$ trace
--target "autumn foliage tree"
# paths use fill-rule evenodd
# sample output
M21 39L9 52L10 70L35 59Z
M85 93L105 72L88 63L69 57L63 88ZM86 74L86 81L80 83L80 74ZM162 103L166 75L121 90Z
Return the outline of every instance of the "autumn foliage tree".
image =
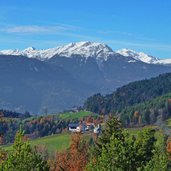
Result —
M3 134L0 134L0 145L3 145L4 143L4 138Z
M168 153L170 161L171 159L171 137L168 137L166 149Z
M61 153L57 153L56 162L56 166L55 171L83 171L85 168L88 161L88 146L86 142L82 139L82 137L81 133L76 133L72 135L72 139L70 147L67 151Z
M7 152L4 150L0 148L0 165L1 165L6 161L7 157ZM0 166L0 168L1 168L1 167Z

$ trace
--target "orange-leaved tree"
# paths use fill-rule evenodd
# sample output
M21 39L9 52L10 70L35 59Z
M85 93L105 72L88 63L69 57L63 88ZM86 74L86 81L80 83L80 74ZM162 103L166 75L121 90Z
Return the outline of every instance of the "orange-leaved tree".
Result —
M63 170L68 171L83 171L85 168L88 161L88 146L86 142L82 139L82 137L81 133L74 133L72 136L71 144L69 149L64 152L57 153L56 160L56 162L55 171L59 171Z

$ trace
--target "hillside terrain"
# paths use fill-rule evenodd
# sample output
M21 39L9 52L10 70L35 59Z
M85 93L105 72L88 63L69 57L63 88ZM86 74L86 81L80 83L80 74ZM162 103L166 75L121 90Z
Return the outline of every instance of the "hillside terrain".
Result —
M168 74L163 74L153 78L134 82L131 83L121 87L112 93L104 96L100 94L95 94L95 95L88 98L85 103L84 106L87 110L92 111L98 113L102 112L103 113L108 113L114 111L120 110L128 106L131 106L154 98L171 92L171 73L166 73ZM103 112L101 111L104 110Z
M97 94L88 98L85 103L84 106L87 110L101 114L105 114L112 113L120 117L123 123L127 126L144 125L153 124L160 120L161 121L166 119L171 116L170 100L171 98L171 75L169 72L168 74L164 74L157 77L146 80L139 81L131 83L120 88L119 88L111 94L104 96L100 94Z

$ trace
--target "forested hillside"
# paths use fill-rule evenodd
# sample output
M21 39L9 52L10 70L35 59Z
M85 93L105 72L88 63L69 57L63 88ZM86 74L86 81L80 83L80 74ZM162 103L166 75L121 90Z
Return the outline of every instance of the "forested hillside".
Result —
M171 93L169 93L169 94L157 97L157 98L140 103L133 106L127 107L119 112L118 114L120 118L120 119L124 125L125 126L141 126L146 125L153 124L157 122L161 123L161 121L165 120L171 116Z
M166 73L168 74L164 74L157 76L159 77L152 78L148 80L137 81L126 85L122 87L117 89L116 91L111 94L103 96L104 95L99 94L95 94L95 95L88 98L84 104L84 108L90 111L92 111L96 113L104 113L106 114L112 112L117 112L122 110L126 107L132 106L139 103L144 102L146 101L168 93L171 92L171 73Z

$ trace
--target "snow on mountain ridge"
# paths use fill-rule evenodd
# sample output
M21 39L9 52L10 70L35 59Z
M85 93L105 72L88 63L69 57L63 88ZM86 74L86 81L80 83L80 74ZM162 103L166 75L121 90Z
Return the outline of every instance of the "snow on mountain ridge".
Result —
M7 49L9 50L4 50L0 51L0 54L9 55L19 55L20 51L17 49L13 49L15 50Z
M169 65L171 64L171 59L161 59L155 62L154 63L154 64L158 64Z
M37 49L34 47L29 47L23 50L24 51L32 51Z
M150 64L171 64L171 59L159 59L141 52L137 52L130 49L122 49L115 52L107 45L102 43L86 41L82 42L70 43L69 44L62 46L54 48L51 48L43 50L37 50L37 49L33 47L29 47L21 51L17 49L11 50L4 50L0 51L0 54L7 55L19 55L26 56L30 58L35 58L43 61L51 58L56 55L61 56L68 57L68 58L73 56L76 55L87 58L89 57L93 57L97 59L101 59L99 61L103 60L107 60L109 56L117 53L121 55L126 57L130 57L130 61L128 61L128 63L140 61L143 62Z
M58 49L57 54L62 56L69 57L73 55L81 55L83 57L89 57L104 58L106 60L109 55L114 53L112 49L108 46L104 44L93 42L79 42L75 43L71 43L67 45L63 46Z
M152 56L146 54L142 52L136 52L132 50L128 49L121 49L123 50L119 50L115 52L118 53L122 55L127 57L131 57L136 60L151 64L156 63L157 63L157 62L159 59Z
M47 49L45 50L37 50L33 47L30 47L20 51L18 50L4 50L0 51L0 54L9 55L21 55L26 56L32 58L36 58L41 60L45 60L50 58L56 55L58 55L66 57L70 57L73 55L80 55L87 58L90 57L102 58L107 61L107 57L115 52L108 46L104 44L94 42L90 42L86 41L88 42L83 42L71 43L60 47Z

